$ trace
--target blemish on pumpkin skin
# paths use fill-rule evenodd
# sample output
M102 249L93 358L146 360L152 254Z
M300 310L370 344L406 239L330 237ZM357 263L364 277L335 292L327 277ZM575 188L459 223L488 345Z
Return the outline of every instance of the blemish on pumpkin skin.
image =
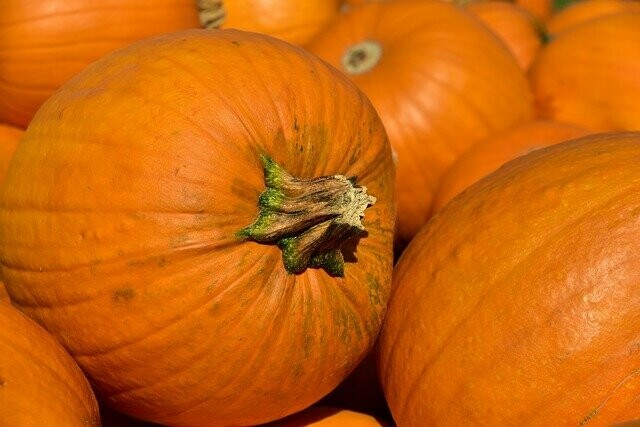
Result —
M231 41L231 42L234 46L239 47L240 45L240 43L238 41L234 40Z
M157 265L160 267L165 267L167 263L166 259L163 257L162 257L157 261Z
M132 288L128 287L124 288L121 288L114 291L112 297L114 302L127 301L132 300L135 296L135 292Z
M0 378L0 387L2 387L6 385L6 383L4 379L2 378Z

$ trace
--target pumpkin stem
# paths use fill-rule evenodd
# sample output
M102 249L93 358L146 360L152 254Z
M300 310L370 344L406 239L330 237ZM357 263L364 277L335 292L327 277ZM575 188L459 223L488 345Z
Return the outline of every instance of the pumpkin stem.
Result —
M249 226L238 232L240 237L262 243L276 243L281 250L285 269L292 274L302 273L306 268L324 268L330 275L344 277L344 259L341 249L343 244L350 239L363 234L365 230L362 220L366 209L375 203L376 198L366 193L366 187L356 185L356 177L348 178L342 175L336 175L310 179L300 179L293 177L268 156L262 154L261 159L265 177L266 188L259 197L259 211L257 219Z
M223 4L223 0L197 0L199 20L202 27L209 29L214 28L219 28L224 22L226 18L226 12Z
M342 58L342 65L347 72L353 75L366 73L375 67L378 63L382 55L382 48L379 42L370 40L366 40L348 48Z

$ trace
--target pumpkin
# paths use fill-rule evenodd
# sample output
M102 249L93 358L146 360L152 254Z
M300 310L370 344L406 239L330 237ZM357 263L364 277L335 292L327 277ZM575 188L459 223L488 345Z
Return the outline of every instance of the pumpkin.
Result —
M444 176L435 198L434 205L434 211L438 211L459 193L514 158L528 153L534 150L588 134L589 132L581 126L545 120L537 120L517 126L497 134L473 146L459 158Z
M637 1L625 0L584 0L582 1L577 1L569 5L565 8L552 15L547 19L546 26L548 32L552 35L576 26L585 22L605 16L619 13L640 12L640 5Z
M473 424L508 425L605 425L640 417L640 404L637 398L640 388L640 319L637 308L640 303L640 190L640 132L591 135L542 149L515 159L450 202L416 237L403 254L394 273L393 291L380 342L380 376L396 424L456 426Z
M0 419L5 426L37 427L42 426L63 426L76 427L99 426L100 422L97 403L89 384L79 368L58 342L39 326L10 305L5 303L0 303Z
M346 77L308 52L268 36L234 30L190 30L145 40L99 60L63 87L44 104L25 133L0 192L0 267L13 302L58 337L86 372L106 405L136 418L168 425L253 425L281 418L313 404L343 380L371 349L382 322L390 287L395 207L393 197L394 170L389 143L382 124L370 102Z
M532 99L525 76L508 50L483 24L453 4L438 1L398 0L365 4L342 15L309 44L308 49L344 72L368 95L383 121L397 158L398 240L408 242L428 219L433 196L442 175L458 156L473 144L496 132L532 118Z
M0 1L0 95L0 122L5 122L22 127L26 127L38 108L55 90L89 64L107 53L146 37L176 30L199 27L197 9L192 0L161 0L150 3L145 0L104 0L97 3L84 0Z
M383 427L387 425L370 415L353 411L323 406L315 406L297 414L291 416L279 421L269 424L269 427L305 427L309 426L320 427Z
M558 34L553 40L541 50L530 70L530 79L536 102L539 117L580 124L595 131L619 131L640 129L640 105L637 101L640 92L640 12L606 16L583 24Z
M466 9L482 21L503 41L516 58L521 68L527 70L541 47L544 35L542 26L530 12L516 4L499 0L488 0L486 1L472 1L466 5Z
M274 36L294 44L303 45L309 41L339 13L342 0L307 0L303 1L293 0L197 0L199 11L200 23L206 28L232 28L262 33Z
M535 17L539 20L543 21L547 18L554 13L554 3L559 0L514 0L515 4L527 10Z

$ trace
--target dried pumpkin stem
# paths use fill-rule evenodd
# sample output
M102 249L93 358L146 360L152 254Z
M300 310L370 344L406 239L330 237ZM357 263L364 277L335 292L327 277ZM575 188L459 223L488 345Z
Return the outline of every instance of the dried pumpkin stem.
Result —
M266 188L259 198L259 211L257 219L249 226L238 232L241 237L261 243L276 244L282 250L283 262L286 270L293 274L301 273L307 268L324 268L330 275L344 276L344 259L341 249L343 244L350 239L363 234L365 230L362 220L366 209L375 203L376 198L366 193L366 187L355 185L356 179L338 175L328 176L306 180L293 177L268 156L261 156L265 178Z
M375 67L381 59L382 53L382 47L378 41L367 40L352 46L347 49L342 58L342 66L348 73L354 75L366 73Z
M199 20L202 27L209 29L214 28L219 28L224 22L226 18L226 11L223 4L223 0L197 0Z

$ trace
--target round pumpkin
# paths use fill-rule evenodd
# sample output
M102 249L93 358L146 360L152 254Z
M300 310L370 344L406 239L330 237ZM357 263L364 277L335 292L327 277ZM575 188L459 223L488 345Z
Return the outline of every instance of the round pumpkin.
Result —
M97 402L89 384L79 368L58 342L38 325L7 303L0 303L0 418L2 425L26 427L55 426L82 427L100 425Z
M453 200L416 236L402 256L394 274L393 291L380 342L380 372L382 384L397 425L438 425L442 426L479 425L607 425L640 417L640 343L638 306L640 302L640 132L588 136L535 151L512 161Z
M59 87L89 64L107 53L143 38L158 34L199 26L197 10L193 0L158 0L151 3L145 0L104 0L97 2L82 0L32 0L12 1L0 1L0 95L0 121L26 127L41 104Z
M433 195L442 175L458 156L473 144L498 131L528 120L532 115L532 100L527 81L514 58L503 44L483 24L455 5L440 1L398 0L365 4L342 15L313 40L308 48L349 76L369 97L380 115L396 153L397 166L398 236L400 241L408 242L429 217Z
M438 211L457 195L473 184L511 160L534 150L582 136L589 133L585 128L576 125L545 120L537 120L520 125L497 134L473 146L459 158L444 176L434 199L434 211Z
M547 19L546 26L547 30L551 35L556 34L591 20L610 15L619 13L640 12L640 5L637 1L625 0L583 0L574 2L563 9L552 15Z
M232 28L268 34L297 45L303 45L309 41L339 13L342 0L197 0L199 11L200 22L206 28Z
M637 101L640 92L640 12L607 16L587 22L559 34L541 50L530 70L530 79L539 117L579 124L596 131L640 130L640 105Z
M383 427L387 425L370 415L353 411L323 406L315 406L297 414L291 416L279 421L269 424L269 427L370 427Z
M535 17L539 20L543 21L554 13L554 3L559 0L514 0L514 3L523 8L527 10Z
M544 34L542 26L530 12L517 4L500 0L470 1L466 6L467 10L476 16L488 26L506 45L515 57L523 70L527 70L533 61L542 45Z
M138 418L168 425L253 425L281 418L311 405L341 382L373 346L385 312L390 285L395 208L393 197L394 171L390 148L382 123L367 98L339 72L306 51L265 35L232 30L191 30L148 39L99 60L67 84L44 104L27 130L13 160L0 195L0 266L12 301L57 336L91 378L99 395L113 408Z

